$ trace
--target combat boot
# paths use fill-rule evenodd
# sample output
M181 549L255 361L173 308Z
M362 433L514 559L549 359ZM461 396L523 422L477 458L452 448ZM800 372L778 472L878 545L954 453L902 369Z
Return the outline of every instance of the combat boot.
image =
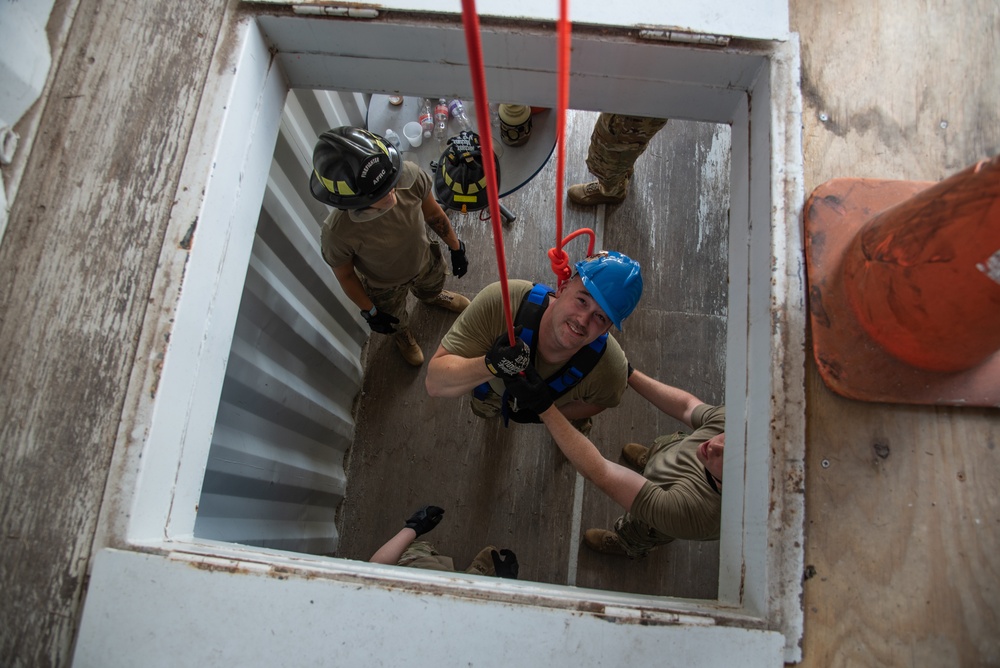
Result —
M470 304L470 300L463 295L446 290L442 290L437 296L432 299L425 302L426 304L439 307L455 313L461 313Z
M622 456L629 465L640 472L643 471L648 461L650 449L637 443L626 443L622 449Z
M496 576L495 567L492 558L492 551L497 549L493 546L487 546L478 553L466 571L466 573L470 573L491 576Z
M402 356L407 363L413 366L421 366L424 361L424 356L414 337L409 329L404 329L394 334L394 341Z
M622 545L618 536L615 532L602 529L589 529L584 532L583 542L591 549L601 553L620 556L629 556Z
M577 184L570 186L567 192L568 198L575 204L586 206L592 206L600 204L618 204L624 201L627 193L627 180L621 187L610 193L603 190L598 180L584 184Z

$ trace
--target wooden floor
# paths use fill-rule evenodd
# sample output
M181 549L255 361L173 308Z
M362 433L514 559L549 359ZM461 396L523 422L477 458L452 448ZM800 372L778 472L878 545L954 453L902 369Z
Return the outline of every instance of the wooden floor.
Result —
M370 341L355 443L349 455L347 496L339 521L342 540L338 556L366 560L415 508L431 502L446 509L445 521L427 538L462 567L487 543L516 550L523 579L612 590L695 598L716 598L719 542L676 542L637 562L593 553L579 544L579 528L610 527L621 510L577 476L541 425L520 425L481 420L471 413L468 399L431 399L423 388L425 370L405 366L389 339L375 336ZM671 121L656 137L638 163L629 198L620 206L587 208L571 206L564 216L564 234L586 226L604 235L597 247L622 251L642 263L645 289L640 306L616 336L635 366L664 381L687 389L708 402L723 402L727 295L729 127ZM538 177L503 201L519 218L504 229L509 276L554 284L546 253L555 241L555 161L554 157ZM607 457L617 460L624 442L649 443L658 435L682 428L629 390L622 405L597 417L592 437ZM498 278L490 226L476 215L455 214L453 220L468 248L472 269L463 279L448 278L447 287L470 296ZM572 112L567 137L567 183L591 180L584 163L595 113ZM415 333L427 358L432 354L455 316L411 302ZM578 238L566 249L574 262L585 255L586 241Z
M861 666L1000 666L1000 448L1000 409L932 407L866 403L841 398L826 388L810 355L807 370L806 500L803 665L808 667ZM790 2L792 29L801 35L805 194L831 178L852 177L937 181L1000 151L1000 9L994 0L968 0L958 3L905 0L823 3L802 0Z

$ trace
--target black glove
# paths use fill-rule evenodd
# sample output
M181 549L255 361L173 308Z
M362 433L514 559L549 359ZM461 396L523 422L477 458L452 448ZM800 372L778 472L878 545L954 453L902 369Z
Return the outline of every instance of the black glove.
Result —
M468 268L468 261L466 255L464 242L459 239L459 250L454 250L450 249L452 265L452 273L456 278L464 276L467 272Z
M405 526L414 530L418 536L428 532L435 528L442 518L444 510L439 507L430 505L425 506L414 513L406 522Z
M495 570L496 576L503 578L518 579L519 565L515 554L512 550L506 549L502 549L499 553L495 550L491 550L491 555Z
M507 392L514 401L513 408L515 412L527 410L539 415L550 407L553 402L552 394L548 385L534 367L527 367L524 374L509 379L505 378L504 382Z
M519 326L515 332L515 341L514 346L509 346L509 339L506 333L500 335L485 356L485 363L491 374L502 379L514 378L530 365L530 347L518 336L523 329Z
M627 378L630 378L632 374L633 374L635 370L631 363L627 361Z
M394 325L399 323L399 319L389 313L378 310L373 307L375 314L373 315L368 311L361 310L362 316L367 322L373 332L384 334L388 334L396 332Z

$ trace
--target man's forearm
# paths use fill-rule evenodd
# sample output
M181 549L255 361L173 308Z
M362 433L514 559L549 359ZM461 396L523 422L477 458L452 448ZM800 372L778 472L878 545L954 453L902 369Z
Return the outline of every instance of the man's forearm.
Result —
M348 263L332 269L346 296L361 310L366 311L370 310L374 304L370 299L365 290L360 280L355 272L353 264Z
M461 396L484 382L489 381L492 377L485 364L484 356L473 358L466 358L450 353L439 347L438 351L429 362L425 382L426 390L430 396L451 398Z
M448 217L443 212L440 214L436 214L425 219L427 224L445 243L451 250L458 250L459 246L459 242Z
M377 563L389 565L396 565L405 550L410 546L417 536L416 532L412 528L404 527L392 538L381 547L376 552L369 560L372 563Z
M604 493L626 510L630 510L633 502L646 481L642 475L608 460L604 458L593 443L574 428L561 412L554 406L543 412L540 416L560 450L579 473L592 482Z
M692 413L696 407L704 403L692 394L678 388L660 382L636 370L630 376L628 382L630 386L634 390L662 412L692 427Z
M604 407L588 403L581 400L574 400L558 407L559 409L568 420L578 420L593 416L605 410Z

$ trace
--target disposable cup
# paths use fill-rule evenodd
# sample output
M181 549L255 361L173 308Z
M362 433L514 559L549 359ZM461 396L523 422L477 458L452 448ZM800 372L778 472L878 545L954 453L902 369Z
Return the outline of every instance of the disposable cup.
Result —
M412 121L405 124L403 128L403 134L411 146L411 147L416 148L420 146L423 138L422 127L418 122Z

